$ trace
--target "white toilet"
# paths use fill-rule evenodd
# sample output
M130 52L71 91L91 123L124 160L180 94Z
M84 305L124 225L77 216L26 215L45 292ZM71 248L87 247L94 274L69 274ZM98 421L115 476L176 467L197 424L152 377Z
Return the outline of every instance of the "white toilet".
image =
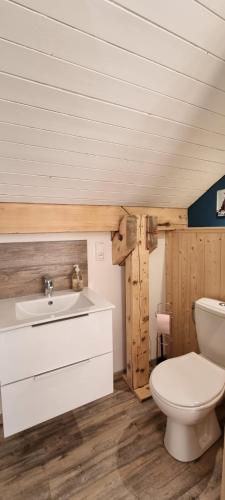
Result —
M167 416L167 422L164 443L166 448L171 455L178 460L185 462L193 460L201 456L220 436L221 432L215 412L215 407L224 395L225 389L225 303L206 298L201 298L195 302L195 318L198 341L201 354L191 353L165 361L156 367L153 371L150 378L150 386L154 400L163 413Z

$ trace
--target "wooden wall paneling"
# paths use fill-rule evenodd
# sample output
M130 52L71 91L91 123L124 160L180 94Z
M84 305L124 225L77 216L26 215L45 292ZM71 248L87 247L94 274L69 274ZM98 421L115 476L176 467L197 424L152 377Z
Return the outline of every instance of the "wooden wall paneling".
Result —
M60 241L38 242L4 243L0 243L0 275L1 279L0 290L0 299L11 297L20 296L43 292L43 276L50 275L53 279L55 290L71 289L71 277L74 264L79 264L83 276L84 286L88 286L87 240L77 240L75 241Z
M201 276L203 276L202 265L204 270L204 245L203 238L199 238L197 233L194 232L189 235L190 251L190 281L189 292L188 315L187 319L188 325L188 345L186 346L187 352L193 351L198 351L198 346L196 332L192 307L193 302L203 294L202 289L203 291Z
M166 234L166 296L173 314L172 323L172 341L170 354L174 356L181 355L191 351L198 351L198 346L195 326L192 320L192 303L200 297L207 297L224 300L225 298L225 284L224 280L225 270L225 233L224 229L204 228L192 228L179 231L180 230L171 231Z
M221 276L221 267L220 269L221 261L221 237L219 232L211 234L209 232L205 237L205 289L204 287L205 296L208 296L212 298L220 298L220 292L221 288L220 284Z
M179 330L179 316L178 312L179 296L179 268L178 264L179 246L179 241L177 233L172 238L172 233L166 234L167 244L167 248L170 252L170 256L169 263L171 265L171 269L168 269L167 278L167 288L170 281L170 289L171 293L170 296L170 300L166 299L169 303L170 309L172 312L172 331L171 355L178 355L181 350L180 344L180 339L178 334Z
M172 303L171 307L173 315L172 322L172 334L171 355L175 356L198 349L195 327L192 318L192 302L201 296L202 294L199 290L202 272L202 264L204 261L204 240L201 235L200 241L198 241L196 233L191 231L190 233L176 231L173 233L171 232L166 235L167 241L167 247L166 252L173 255L172 279L168 269L167 274L167 300ZM169 261L165 265L170 266Z
M173 269L172 262L172 242L171 231L168 231L165 235L165 279L167 295L167 301L169 306L171 307L172 303L172 288L171 283L172 283L170 274L171 274Z
M179 245L179 259L178 263L179 267L179 304L178 302L179 311L182 311L182 315L178 313L178 327L180 332L182 332L182 336L180 335L181 344L180 348L182 352L188 352L190 343L189 336L189 323L190 307L189 298L190 278L190 247L189 240L186 233L178 233Z
M205 257L205 237L207 233L196 230L197 249L196 254L196 258L197 286L197 292L195 298L194 296L194 300L203 296L204 295L205 285L205 270L206 266Z
M121 220L125 214L134 215L140 215L144 213L158 217L159 229L165 230L175 227L186 227L187 223L187 209L136 207L107 206L91 205L64 205L21 203L0 203L0 234L21 233L39 233L62 232L87 231L117 231Z
M165 277L166 295L166 299L167 303L168 311L172 311L173 305L173 298L172 279L171 277L173 273L173 260L172 243L174 240L173 241L171 235L172 231L168 231L165 236ZM170 342L169 342L167 347L166 348L166 354L169 358L172 354L173 349L172 342L172 334L170 337ZM171 316L171 329L174 324L175 319L174 314L172 318Z

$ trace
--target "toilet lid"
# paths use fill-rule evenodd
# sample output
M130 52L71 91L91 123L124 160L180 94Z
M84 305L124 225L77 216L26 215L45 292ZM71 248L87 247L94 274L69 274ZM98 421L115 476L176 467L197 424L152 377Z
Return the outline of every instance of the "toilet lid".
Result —
M225 370L215 365L211 362L196 353L189 353L189 354L167 360L156 367L151 374L150 382L154 390L158 393L160 397L177 406L194 407L204 405L217 397L223 389L225 385Z

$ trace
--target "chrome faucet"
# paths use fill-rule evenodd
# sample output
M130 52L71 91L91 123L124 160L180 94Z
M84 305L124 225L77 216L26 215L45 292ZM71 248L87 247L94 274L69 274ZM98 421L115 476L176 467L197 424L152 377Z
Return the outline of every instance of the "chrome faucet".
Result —
M54 287L52 278L51 278L48 276L47 276L43 278L44 284L44 292L45 296L51 297L53 292Z

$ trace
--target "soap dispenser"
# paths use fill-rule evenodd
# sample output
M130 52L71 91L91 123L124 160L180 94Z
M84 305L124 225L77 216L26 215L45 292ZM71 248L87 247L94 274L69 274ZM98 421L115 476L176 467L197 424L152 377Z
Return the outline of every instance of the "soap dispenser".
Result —
M74 291L79 292L83 290L83 281L82 274L80 270L79 265L75 265L73 266L72 281L72 288Z

